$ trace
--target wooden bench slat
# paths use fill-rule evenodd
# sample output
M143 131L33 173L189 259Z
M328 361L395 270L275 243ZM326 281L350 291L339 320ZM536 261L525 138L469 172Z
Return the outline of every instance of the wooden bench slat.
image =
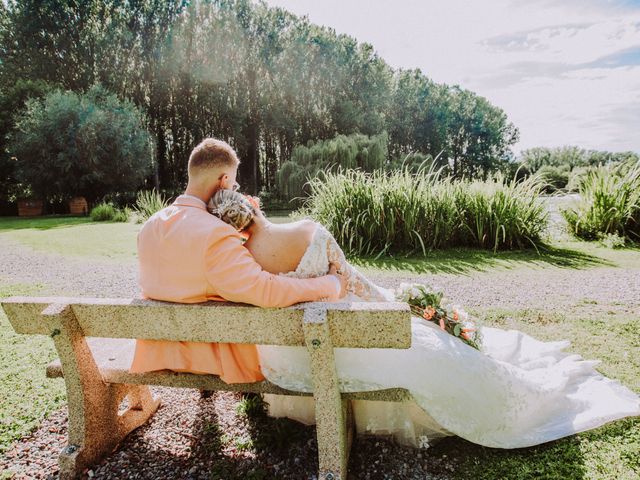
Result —
M50 304L70 304L85 337L129 338L207 342L248 343L268 345L304 345L304 334L302 329L303 309L317 307L326 309L333 347L370 348L409 348L411 343L410 311L405 303L308 303L286 308L269 309L218 302L188 305L137 299L46 298L12 297L1 302L15 331L19 333L51 335L55 329L54 321L42 318L41 312Z

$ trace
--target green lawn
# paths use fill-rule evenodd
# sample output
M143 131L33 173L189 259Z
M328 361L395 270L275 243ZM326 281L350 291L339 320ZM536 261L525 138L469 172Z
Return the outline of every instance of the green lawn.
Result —
M66 400L64 382L58 379L50 380L45 377L45 366L56 357L53 342L46 336L16 335L3 312L0 308L0 390L2 398L0 405L0 455L4 452L12 442L34 429L47 414L63 405ZM0 282L0 298L16 295L38 295L39 286L10 284Z
M611 250L599 245L576 241L562 241L538 252L534 250L493 253L489 251L466 249L428 252L427 257L386 256L382 258L357 258L352 260L365 271L382 271L388 274L425 273L443 273L464 274L473 271L486 271L498 269L537 268L559 267L566 268L586 268L600 266L611 266L640 267L640 249ZM92 222L86 217L57 216L31 219L21 219L16 217L0 218L0 241L3 236L42 252L76 256L88 256L132 262L136 254L136 237L141 225L133 223ZM275 216L269 219L277 224L290 221L289 217Z
M479 446L456 437L446 439L429 451L433 455L445 455L459 466L454 475L460 479L492 480L497 479L565 479L569 480L590 479L628 480L640 478L640 418L636 417L613 422L594 430L533 447L511 450L493 449ZM640 341L638 335L639 317L612 315L608 318L593 318L573 315L571 311L564 314L549 314L541 310L487 310L474 312L482 317L487 325L523 331L542 340L570 339L571 345L568 350L581 355L587 359L598 359L603 361L597 368L604 375L618 380L636 392L640 392Z
M5 237L19 242L41 252L77 256L98 256L102 259L121 261L130 261L136 257L136 236L141 226L140 224L130 223L92 222L88 217L54 216L24 219L16 217L0 217L0 240ZM271 220L277 223L283 223L289 221L289 217L272 217Z
M127 261L134 260L136 253L136 235L140 228L140 224L130 223L92 222L87 217L48 217L50 218L21 220L14 218L4 219L0 218L0 240L4 236L41 252L77 256L95 256L97 252L99 257L106 260Z
M640 478L640 417L615 422L595 430L531 448L512 450L503 450L481 447L457 438L448 438L427 451L429 455L445 456L457 466L453 476L460 479L635 479ZM491 308L477 309L473 313L483 318L486 325L518 329L544 340L570 339L572 344L569 350L589 359L599 359L603 362L597 367L603 373L640 393L640 318L618 305L586 298L576 300L576 305L564 311L537 309L508 310ZM636 271L640 279L640 249L613 250L583 242L561 242L538 254L534 251L493 253L470 250L434 252L425 258L354 259L364 271L395 275L444 273L462 275L480 271L495 274L515 271L523 275L532 270L557 271L562 268L577 271L604 268ZM63 381L44 379L44 367L55 355L50 338L14 335L4 314L0 313L0 390L3 400L0 404L0 454L13 441L34 428L47 413L65 402ZM92 223L83 218L64 217L29 220L0 219L0 244L3 237L29 246L38 251L82 256L97 260L133 261L135 253L135 237L140 225ZM0 279L0 297L18 294L38 294L39 285L17 285L6 279ZM591 308L598 311L598 315L590 315Z

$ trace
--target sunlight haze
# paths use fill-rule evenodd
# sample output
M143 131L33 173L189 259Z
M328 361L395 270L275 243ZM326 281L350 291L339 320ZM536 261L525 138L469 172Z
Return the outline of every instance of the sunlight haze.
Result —
M494 0L485 2L416 0L381 1L335 0L267 0L269 5L282 7L298 15L307 15L312 22L329 27L373 45L379 55L395 68L418 68L435 82L459 85L485 97L504 110L520 131L520 140L514 147L515 152L535 146L553 147L571 144L585 148L615 151L640 150L640 137L637 132L640 124L640 1L546 0L515 1L511 0Z

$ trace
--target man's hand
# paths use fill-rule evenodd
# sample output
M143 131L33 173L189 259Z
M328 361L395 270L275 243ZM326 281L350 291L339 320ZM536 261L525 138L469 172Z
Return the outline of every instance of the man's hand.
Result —
M338 298L342 298L346 295L347 291L347 280L341 272L339 271L338 266L332 263L329 270L329 275L333 275L339 280L341 287L340 293Z

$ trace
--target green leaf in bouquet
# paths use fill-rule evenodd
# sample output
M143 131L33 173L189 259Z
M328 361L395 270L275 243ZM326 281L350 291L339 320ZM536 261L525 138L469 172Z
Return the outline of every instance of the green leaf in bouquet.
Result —
M456 324L454 327L454 335L458 337L459 337L461 332L461 328L460 324Z

